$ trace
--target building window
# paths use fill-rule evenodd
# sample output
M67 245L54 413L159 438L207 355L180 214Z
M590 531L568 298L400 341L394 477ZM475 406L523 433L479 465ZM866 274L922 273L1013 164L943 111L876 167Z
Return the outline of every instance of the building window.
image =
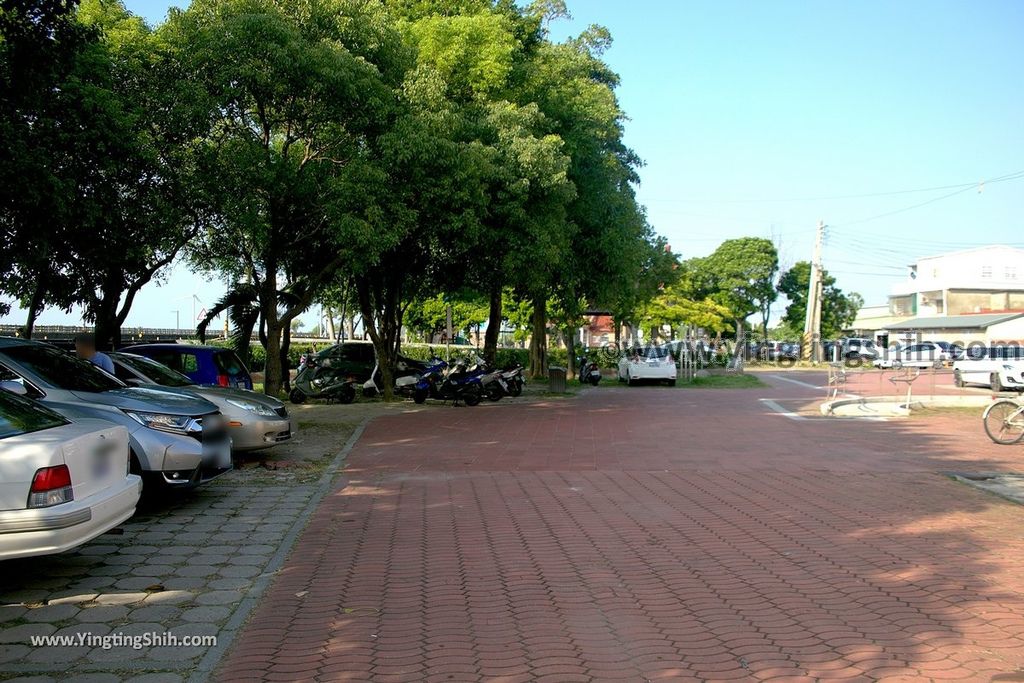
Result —
M984 278L992 278L992 266L988 265L984 265L986 266L982 266L982 270L981 275Z
M1005 279L1012 280L1017 280L1017 270L1015 266L1005 266L1004 273Z

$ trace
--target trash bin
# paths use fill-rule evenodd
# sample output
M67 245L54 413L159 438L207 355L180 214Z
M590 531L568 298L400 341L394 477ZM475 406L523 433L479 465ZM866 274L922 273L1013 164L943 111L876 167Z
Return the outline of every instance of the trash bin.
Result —
M567 393L567 371L565 367L550 366L548 370L549 384L549 391L556 393Z

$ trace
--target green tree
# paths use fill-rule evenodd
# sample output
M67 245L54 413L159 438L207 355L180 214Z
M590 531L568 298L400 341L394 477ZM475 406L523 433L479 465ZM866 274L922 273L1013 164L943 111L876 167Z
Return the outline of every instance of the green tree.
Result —
M748 237L724 241L710 256L692 262L694 290L708 297L732 311L738 337L742 335L744 320L755 313L761 313L762 332L767 335L767 323L771 305L777 298L778 292L775 286L775 277L778 270L778 255L774 245L769 239Z
M835 337L854 320L864 301L857 293L846 294L836 286L836 279L823 270L822 275L822 291L821 336L826 339ZM781 276L777 289L790 300L782 320L790 329L803 331L806 319L807 301L810 283L811 263L806 261L800 261L795 264Z
M407 64L407 53L379 4L350 0L305 3L264 0L197 0L185 12L173 11L161 29L171 67L180 75L179 110L195 128L197 164L196 184L216 222L190 246L193 263L255 285L266 336L266 393L277 394L282 386L282 340L292 320L306 309L343 266L371 260L394 239L392 225L380 208L385 177L377 164L379 137L387 132L395 110L395 93ZM280 290L288 293L293 303L281 306Z

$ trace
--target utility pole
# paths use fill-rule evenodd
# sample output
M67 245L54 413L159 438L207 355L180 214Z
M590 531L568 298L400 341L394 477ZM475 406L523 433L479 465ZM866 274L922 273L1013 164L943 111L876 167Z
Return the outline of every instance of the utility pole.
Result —
M821 312L823 287L822 274L822 251L826 224L820 219L817 228L813 259L811 263L806 312L802 355L803 359L817 363L821 360L820 353Z

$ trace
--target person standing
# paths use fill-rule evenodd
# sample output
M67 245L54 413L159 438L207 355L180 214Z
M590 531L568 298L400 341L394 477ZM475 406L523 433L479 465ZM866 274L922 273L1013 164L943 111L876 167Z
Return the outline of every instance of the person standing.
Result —
M90 334L81 334L75 337L75 350L78 357L88 361L110 374L113 375L115 371L113 362L110 357L96 349L96 344L94 335Z

